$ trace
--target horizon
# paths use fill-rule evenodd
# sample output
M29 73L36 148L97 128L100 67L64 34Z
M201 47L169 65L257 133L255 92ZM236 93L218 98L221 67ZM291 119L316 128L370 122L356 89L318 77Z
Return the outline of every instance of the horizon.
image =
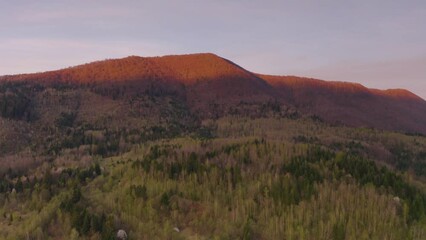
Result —
M75 1L71 4L57 1L33 2L29 1L0 3L0 51L3 57L0 61L0 75L9 75L49 71L101 60L136 55L146 57L152 56L175 55L203 52L211 52L229 60L250 71L270 75L292 75L327 80L359 83L369 88L382 89L407 89L426 100L426 45L426 31L420 23L426 21L426 3L419 1L398 1L394 2L378 1L371 3L328 1L321 2L263 1L206 1L202 3L190 0L177 3L168 1L127 1L123 4L112 1L95 2Z

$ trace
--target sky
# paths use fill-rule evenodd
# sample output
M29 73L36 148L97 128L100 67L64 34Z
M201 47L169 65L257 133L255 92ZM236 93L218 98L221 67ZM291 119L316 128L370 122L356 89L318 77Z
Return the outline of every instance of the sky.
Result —
M405 88L426 99L426 1L394 0L310 0L281 1L271 0L145 0L141 1L125 0L35 0L0 0L0 75L46 71L67 67L102 59L126 57L130 55L151 56L205 52L211 52L228 59L251 71L266 74L303 76L331 80L358 82L368 87L381 89L396 88Z

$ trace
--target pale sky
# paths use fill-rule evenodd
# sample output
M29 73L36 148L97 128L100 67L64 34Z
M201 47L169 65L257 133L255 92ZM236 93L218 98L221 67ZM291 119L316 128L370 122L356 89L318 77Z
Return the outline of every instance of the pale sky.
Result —
M102 59L124 57L129 55L150 56L204 52L212 52L228 59L251 71L267 74L308 76L322 79L358 82L372 88L406 88L426 99L426 1L355 0L351 1L331 0L294 1L256 0L157 0L153 1L109 0L44 0L36 1L12 0L0 0L0 75L45 71L57 69Z

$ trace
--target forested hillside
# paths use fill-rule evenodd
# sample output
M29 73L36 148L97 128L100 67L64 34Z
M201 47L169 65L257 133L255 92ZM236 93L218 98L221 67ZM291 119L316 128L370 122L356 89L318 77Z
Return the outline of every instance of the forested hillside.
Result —
M0 77L0 239L114 239L123 234L132 239L426 239L426 105L424 100L404 90L373 90L356 84L292 77L278 77L253 74L224 59L211 54L150 58L133 57L102 61L51 72Z
M316 116L330 123L358 127L372 127L387 130L426 134L426 101L406 90L400 89L379 90L367 88L357 83L335 82L289 76L275 76L255 74L242 68L230 61L209 53L157 57L142 57L132 56L121 59L111 59L48 72L0 77L2 89L0 97L7 95L21 98L13 100L15 105L19 109L15 114L12 109L3 107L2 114L11 117L33 117L24 115L27 104L20 91L9 93L9 87L20 85L27 89L37 89L40 94L45 94L46 90L52 89L66 91L72 89L78 92L86 91L116 100L133 101L140 96L168 96L181 103L192 113L201 118L216 118L231 115L249 114L255 117L264 116L268 107L282 114L296 114L306 116ZM4 106L6 100L1 100L0 106Z
M124 229L131 239L208 239L213 238L236 239L422 239L426 236L425 153L426 138L373 130L334 127L310 120L226 118L206 123L212 136L176 137L150 141L135 145L126 152L112 158L93 153L87 157L65 160L75 148L64 150L53 160L22 174L10 170L3 174L0 189L2 239L24 239L29 236L34 239L114 239L117 229ZM411 163L401 164L406 154L413 158Z

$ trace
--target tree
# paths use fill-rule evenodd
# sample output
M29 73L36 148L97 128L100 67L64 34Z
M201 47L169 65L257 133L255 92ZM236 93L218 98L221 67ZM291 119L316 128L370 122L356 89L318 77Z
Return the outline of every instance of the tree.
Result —
M333 227L332 236L333 236L332 239L335 240L345 240L346 238L346 231L345 226L343 222L339 221L340 222L335 223Z
M21 180L21 178L18 178L17 182L15 186L15 188L18 193L23 192L23 184Z

